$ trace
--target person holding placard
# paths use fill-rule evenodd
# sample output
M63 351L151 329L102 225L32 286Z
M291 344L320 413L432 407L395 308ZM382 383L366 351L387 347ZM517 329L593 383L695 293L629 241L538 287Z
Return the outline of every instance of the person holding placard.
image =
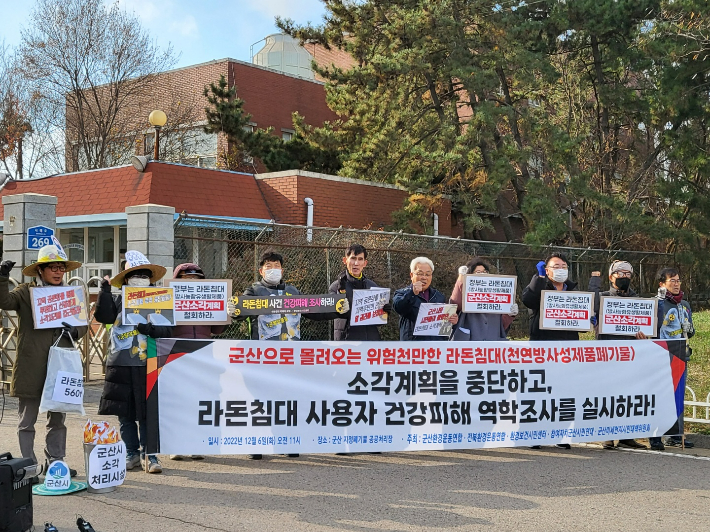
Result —
M94 317L100 323L111 325L109 353L106 364L105 384L98 411L102 415L113 415L118 417L121 437L126 446L126 469L132 469L139 465L149 473L162 473L162 466L156 455L145 456L147 365L147 337L157 338L172 337L173 327L156 325L148 322L134 324L122 324L121 319L123 303L121 294L112 295L111 287L120 288L124 286L137 287L151 287L166 274L166 268L150 263L142 253L135 251L127 251L125 269L112 279L104 278L96 304Z
M439 341L446 340L446 337L434 336L414 335L414 330L422 303L437 304L442 304L446 302L445 296L431 285L434 268L433 262L426 257L417 257L410 262L410 276L412 283L408 287L397 290L393 298L393 307L400 316L400 341ZM458 317L454 314L447 319L453 326L458 322Z
M329 287L329 292L336 294L347 294L348 308L352 308L353 302L353 290L360 290L378 288L378 284L364 276L363 271L367 264L367 251L364 246L357 244L351 244L346 251L342 260L346 268ZM380 341L381 337L377 325L351 326L350 321L350 312L345 312L342 318L334 319L334 340L339 341ZM392 305L387 302L382 309L387 315L392 311Z
M36 278L31 283L24 283L9 292L9 277L15 263L6 259L0 265L0 308L18 313L18 330L17 353L13 368L10 395L18 398L18 438L22 456L38 463L34 450L35 428L47 372L49 349L57 342L59 347L72 347L72 342L68 335L77 340L85 335L88 329L84 326L77 327L49 328L37 329L34 324L30 287L64 286L64 274L82 267L80 262L69 261L61 245L48 245L39 249L37 261L22 270L24 276ZM47 412L47 418L44 455L47 464L64 459L66 452L66 438L65 413ZM70 469L71 477L76 476L76 470Z
M596 336L597 340L616 340L625 338L646 339L647 337L644 333L640 331L634 334L624 335L600 334L598 324L600 304L600 296L606 296L627 298L638 297L637 293L630 287L631 281L633 274L633 267L628 261L616 260L611 265L609 269L609 275L610 289L601 293L601 276L599 271L592 272L589 284L589 291L595 292L595 322L597 326ZM638 442L634 439L621 439L617 445L634 449L647 449L647 446ZM603 441L603 447L610 450L616 448L613 440Z
M514 303L509 314L485 313L462 313L452 335L451 340L458 341L498 341L507 340L507 332L518 313L518 305ZM465 276L469 274L480 275L490 274L491 268L490 264L482 258L474 258L465 266L459 268L459 275L452 292L449 302L457 305L457 309L460 313L462 309L463 289Z

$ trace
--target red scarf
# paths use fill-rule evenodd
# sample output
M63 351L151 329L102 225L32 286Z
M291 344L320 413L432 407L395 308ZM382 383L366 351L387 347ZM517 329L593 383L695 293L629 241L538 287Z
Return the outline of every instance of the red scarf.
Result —
M682 291L681 291L676 295L672 294L669 290L666 294L666 299L676 304L676 305L680 304L681 300L682 300L684 295Z

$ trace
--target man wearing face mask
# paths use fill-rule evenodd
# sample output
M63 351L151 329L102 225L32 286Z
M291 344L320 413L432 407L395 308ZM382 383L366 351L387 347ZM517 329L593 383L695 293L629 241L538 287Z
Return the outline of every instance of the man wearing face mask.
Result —
M616 260L611 265L609 269L609 275L610 289L601 293L601 277L600 272L592 272L589 284L589 291L595 292L595 297L594 302L596 319L598 319L600 304L600 296L625 297L639 297L635 291L630 287L631 281L633 274L633 267L628 261ZM632 335L622 335L600 334L597 332L596 336L597 340L617 340L626 338L643 339L647 338L644 333L638 332ZM647 449L647 447L633 439L624 439L619 441L619 446L635 449ZM615 447L613 440L603 442L604 449L614 449Z
M147 337L157 338L172 337L173 327L141 322L134 325L122 323L122 293L112 295L111 286L119 289L123 286L136 287L151 287L166 274L166 268L152 264L140 252L126 251L125 269L112 279L103 279L97 300L94 317L100 323L111 325L109 352L106 364L105 383L98 411L99 415L113 415L118 417L121 437L126 446L126 469L131 470L140 464L147 473L162 473L162 466L156 455L145 455L146 421Z
M18 398L18 435L20 450L24 458L30 458L38 464L34 451L35 427L47 372L49 349L59 339L58 347L73 347L68 335L77 340L86 334L88 327L73 327L42 329L35 329L32 311L31 287L64 285L64 274L79 268L81 263L67 260L66 254L57 245L49 245L39 249L37 261L23 269L22 274L35 279L30 283L24 283L9 291L10 272L16 263L6 260L0 263L0 308L18 313L18 334L16 358L13 365L10 395ZM58 412L46 412L45 458L47 463L57 460L64 460L66 452L66 437L65 414ZM71 476L76 476L76 470L70 469Z
M539 341L578 340L579 336L577 331L553 330L539 329L539 320L542 292L544 290L572 291L577 289L577 283L568 280L569 262L565 255L558 253L553 253L544 261L540 261L536 266L538 274L534 276L529 284L524 290L522 296L522 301L530 310L530 341Z

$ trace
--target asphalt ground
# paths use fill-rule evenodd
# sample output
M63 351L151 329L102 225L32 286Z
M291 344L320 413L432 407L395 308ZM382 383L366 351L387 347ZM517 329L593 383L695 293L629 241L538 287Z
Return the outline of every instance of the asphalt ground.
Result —
M41 531L45 522L50 521L61 531L76 530L77 513L89 521L97 532L140 531L175 531L186 532L251 530L268 531L510 531L687 530L710 530L710 449L651 451L609 451L596 444L575 445L570 451L554 447L397 453L337 455L303 455L299 458L266 455L262 461L253 461L244 456L214 456L201 461L173 461L161 456L165 472L153 476L137 469L129 472L125 484L109 494L76 493L68 496L34 497L35 529ZM69 430L67 463L79 470L79 480L83 480L82 428L86 418L72 414L66 418ZM0 424L0 451L19 455L16 434L16 400L6 397L4 418ZM95 415L102 383L86 385L85 406L89 418L115 420ZM39 424L35 452L41 456L43 432Z

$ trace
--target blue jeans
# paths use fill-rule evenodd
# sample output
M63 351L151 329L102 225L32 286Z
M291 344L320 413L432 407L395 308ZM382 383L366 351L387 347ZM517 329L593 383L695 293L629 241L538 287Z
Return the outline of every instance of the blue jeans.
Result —
M137 421L130 418L125 418L119 417L120 431L121 438L126 446L126 451L128 456L140 453L145 454L146 427L145 420Z

